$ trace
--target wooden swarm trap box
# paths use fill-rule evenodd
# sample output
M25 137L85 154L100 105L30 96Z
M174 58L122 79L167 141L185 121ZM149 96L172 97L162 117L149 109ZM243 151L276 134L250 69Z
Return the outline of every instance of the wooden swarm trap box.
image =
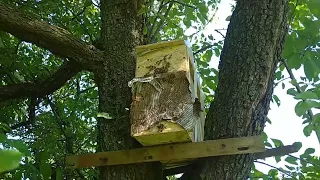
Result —
M128 84L132 88L133 98L130 112L131 114L131 135L144 146L193 141L194 142L203 141L204 115L203 109L204 99L198 76L196 72L196 67L192 53L186 42L182 40L166 42L141 46L137 47L137 61L135 78Z

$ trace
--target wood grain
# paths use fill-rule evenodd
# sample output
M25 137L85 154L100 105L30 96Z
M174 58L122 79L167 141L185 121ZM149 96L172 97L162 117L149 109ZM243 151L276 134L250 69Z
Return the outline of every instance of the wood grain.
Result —
M262 152L265 150L263 142L263 138L260 136L253 136L249 137L246 137L205 141L201 142L194 142L174 144L158 146L146 147L135 149L117 151L103 152L91 154L78 155L72 156L67 157L66 161L68 166L75 168L81 168L102 166L111 165L129 164L136 163L157 161L168 162L175 160L184 159L200 158L202 157L217 156L239 154L255 153Z

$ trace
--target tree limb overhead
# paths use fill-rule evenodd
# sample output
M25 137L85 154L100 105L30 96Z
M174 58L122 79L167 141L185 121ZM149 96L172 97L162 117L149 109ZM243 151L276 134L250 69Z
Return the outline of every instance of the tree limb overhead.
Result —
M11 99L16 99L30 97L40 97L51 93L55 91L61 87L70 79L83 69L80 68L80 67L72 62L65 62L58 70L49 77L46 79L37 83L36 82L32 83L28 82L27 83L15 84L0 86L0 102L5 101Z
M38 46L46 49L50 51L56 55L64 58L68 58L81 64L85 63L89 64L89 69L91 61L91 65L94 60L98 60L97 55L100 51L91 45L89 45L73 36L71 33L64 29L32 18L20 12L14 8L5 5L0 2L0 30L7 32L15 36L20 39L34 44Z

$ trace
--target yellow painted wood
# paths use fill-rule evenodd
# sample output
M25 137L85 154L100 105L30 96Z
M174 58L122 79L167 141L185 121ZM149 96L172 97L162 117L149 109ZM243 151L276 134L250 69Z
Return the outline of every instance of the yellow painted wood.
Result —
M155 145L175 143L182 142L191 142L192 140L193 133L191 132L186 131L183 127L178 124L172 122L166 121L162 121L158 126L154 126L154 127L146 131L140 132L142 133L133 134L132 136L144 146L148 146Z
M154 74L155 73L152 69L153 67L156 68L161 68L167 65L168 67L161 72L162 73L167 73L181 71L189 72L189 65L187 59L186 46L184 45L176 45L174 46L170 46L165 48L153 49L149 51L143 51L143 53L138 53L136 68L136 77L141 77L150 76Z
M188 46L188 42L181 40L176 40L165 42L140 46L136 48L137 53L136 78L147 77L153 76L155 74L168 73L185 72L185 77L189 83L189 92L193 99L198 98L202 104L204 103L202 90L199 82L199 78L196 72L196 66L192 51ZM160 131L156 126L144 132L140 132L137 127L141 119L131 119L134 125L132 127L132 136L142 144L142 145L147 146L165 144L180 142L198 141L202 141L204 133L203 130L205 116L203 112L200 115L201 119L196 121L197 117L194 118L194 126L192 130L188 131L182 127L175 123L164 125L167 127L164 131ZM146 129L154 124L146 124ZM142 97L133 96L133 99L138 99ZM134 103L131 110L135 109ZM183 80L185 79L179 79L179 82ZM140 133L133 134L138 131ZM151 111L153 109L147 109Z
M138 54L142 52L151 51L155 49L166 48L164 47L172 46L183 45L187 43L183 40L174 40L172 41L168 41L152 44L145 45L139 46L137 46L136 50Z
M158 161L167 162L174 160L185 159L189 159L213 156L217 156L239 154L256 153L265 151L262 136L252 136L250 137L246 137L226 139L214 140L200 142L196 142L182 143L166 145L146 147L136 149L116 151L104 152L96 153L92 154L88 154L73 156L67 156L66 161L67 165L74 168L81 168L102 166L111 165L127 164Z

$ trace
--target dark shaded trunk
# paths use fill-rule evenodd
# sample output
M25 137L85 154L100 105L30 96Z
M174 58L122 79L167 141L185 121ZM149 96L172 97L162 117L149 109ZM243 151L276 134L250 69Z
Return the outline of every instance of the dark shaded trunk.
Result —
M240 137L261 134L265 124L271 98L272 99L274 74L281 52L287 27L288 0L239 0L230 22L221 56L221 60L219 66L219 83L215 95L215 99L211 106L206 118L205 131L205 139L219 139L235 137ZM246 179L251 169L254 158L252 155L237 155L233 156L223 156L203 159L194 165L195 171L185 174L191 179L215 179L219 180L228 179Z
M134 77L135 73L136 58L135 47L141 43L142 32L141 17L137 17L137 12L141 6L141 2L138 0L127 1L129 0L103 0L101 3L101 41L104 52L103 62L100 67L95 73L95 79L99 89L99 112L108 113L113 119L106 119L100 118L98 121L98 151L107 151L133 148L139 146L136 142L130 135L130 125L129 112L125 109L130 108L131 100L131 91L127 84ZM161 176L162 168L160 163L144 163L140 164L112 166L100 167L100 179L116 180L133 179L131 180L156 179Z

